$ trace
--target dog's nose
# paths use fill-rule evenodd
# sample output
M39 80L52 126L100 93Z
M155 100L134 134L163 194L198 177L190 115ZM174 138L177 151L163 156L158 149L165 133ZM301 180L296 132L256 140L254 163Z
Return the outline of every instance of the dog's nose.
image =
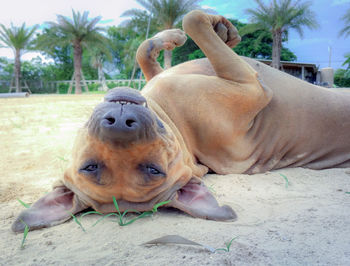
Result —
M139 137L141 128L141 123L137 115L131 112L120 113L120 110L113 110L106 113L102 118L100 124L103 133L107 138L112 139L123 141L131 141Z

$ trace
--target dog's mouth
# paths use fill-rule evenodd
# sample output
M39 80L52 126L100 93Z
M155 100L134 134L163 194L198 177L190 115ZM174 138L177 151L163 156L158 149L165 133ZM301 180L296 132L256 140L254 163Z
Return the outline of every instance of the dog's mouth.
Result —
M144 107L147 108L147 102L145 98L137 91L133 89L127 88L118 88L120 89L115 89L108 92L104 99L105 102L109 102L118 104L123 105L139 105Z
M142 102L140 101L137 102L132 100L126 99L111 99L113 100L108 100L108 102L110 102L122 105L140 105L146 108L147 108L147 102L145 101Z

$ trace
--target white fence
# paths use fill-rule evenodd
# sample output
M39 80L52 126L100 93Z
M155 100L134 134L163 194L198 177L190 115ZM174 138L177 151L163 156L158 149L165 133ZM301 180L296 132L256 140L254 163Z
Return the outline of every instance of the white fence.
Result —
M33 93L37 92L38 93L59 93L59 88L61 84L69 86L73 81L68 80L58 81L53 81L45 82L40 80L38 81L26 81L26 83L30 89ZM113 88L114 87L132 87L139 90L147 83L144 79L136 79L132 80L128 79L116 79L114 80L106 80L107 85L114 84ZM10 92L11 82L4 80L0 80L0 87L2 92ZM85 80L85 82L81 81L81 86L84 86L85 84L89 85L94 84L99 84L101 88L103 86L99 80ZM73 82L73 86L74 86L75 82ZM13 92L13 87L12 90Z

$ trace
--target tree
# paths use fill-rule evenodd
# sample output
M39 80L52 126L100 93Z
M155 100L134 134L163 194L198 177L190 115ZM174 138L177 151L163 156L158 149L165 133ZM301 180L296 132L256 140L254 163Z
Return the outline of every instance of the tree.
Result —
M102 87L103 92L108 90L108 89L103 69L103 65L105 61L110 61L112 60L112 56L110 50L106 47L92 47L88 49L88 50L90 57L90 65L98 71L98 79Z
M134 68L136 51L138 47L145 39L148 26L149 14L145 11L140 11L135 15L128 21L122 25L117 27L113 26L108 28L108 37L110 41L113 56L114 60L114 65L117 65L121 76L129 78ZM156 20L150 20L149 34L154 34L157 30Z
M246 12L251 15L251 20L253 24L250 24L245 30L246 33L251 33L258 30L267 30L271 32L273 41L272 48L272 67L279 69L281 68L280 60L281 56L282 40L284 39L288 40L288 34L291 29L295 29L302 38L304 33L303 28L306 27L310 29L314 29L318 27L314 12L310 10L311 2L301 2L301 0L273 0L268 4L264 4L262 0L253 0L258 4L258 9L247 9Z
M339 34L340 36L343 35L346 37L349 37L350 35L350 9L348 9L345 14L341 19L344 21L345 25L345 27L341 30Z
M139 4L143 6L150 14L152 20L156 20L158 26L158 30L172 29L183 17L186 14L190 11L196 9L202 9L198 4L199 0L136 0ZM165 49L164 54L164 67L167 68L171 67L172 52ZM140 16L141 10L137 9L131 9L124 12L121 16Z
M96 24L100 21L101 17L96 17L88 20L88 12L84 10L83 14L72 10L73 15L72 19L61 15L57 15L57 22L48 22L49 28L46 33L38 37L38 47L44 51L51 50L55 47L65 47L68 45L72 46L73 50L74 72L74 77L76 86L75 93L79 94L82 92L80 83L82 76L82 60L83 48L92 47L102 47L106 45L107 40L101 33L105 30Z
M21 55L27 50L31 49L32 39L35 32L38 26L36 25L31 28L26 28L25 23L24 23L19 27L12 25L7 29L3 24L0 24L0 41L4 44L0 46L12 48L15 57L15 61L14 68L15 78L16 92L21 92L20 78L21 74Z
M267 59L271 59L272 49L272 36L270 32L265 30L260 30L247 34L245 34L242 38L241 42L233 50L239 55L254 58ZM175 64L178 64L186 61L205 57L204 53L203 53L190 37L184 45L175 49L173 53L173 60ZM286 61L294 61L297 59L296 55L291 52L288 48L282 47L281 54L281 60ZM229 19L239 32L249 25L234 19ZM265 33L261 32L265 31Z

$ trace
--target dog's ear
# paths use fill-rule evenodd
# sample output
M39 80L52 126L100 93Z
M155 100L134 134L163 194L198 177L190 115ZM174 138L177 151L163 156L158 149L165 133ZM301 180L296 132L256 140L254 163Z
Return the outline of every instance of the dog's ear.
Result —
M221 221L233 220L237 217L235 213L232 208L226 205L222 206L219 206L217 201L204 184L200 180L193 178L183 187L177 191L177 194L171 202L167 205L181 210L195 217L206 219Z
M29 208L21 212L19 216L15 221L12 226L12 230L15 232L20 232L24 231L26 224L29 228L29 230L33 230L45 227L56 225L64 222L71 218L73 214L77 213L87 208L78 198L75 193L63 185L61 185L56 187L50 192L41 198L36 202Z

